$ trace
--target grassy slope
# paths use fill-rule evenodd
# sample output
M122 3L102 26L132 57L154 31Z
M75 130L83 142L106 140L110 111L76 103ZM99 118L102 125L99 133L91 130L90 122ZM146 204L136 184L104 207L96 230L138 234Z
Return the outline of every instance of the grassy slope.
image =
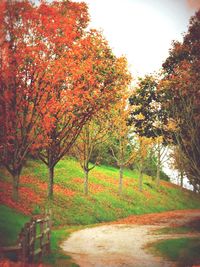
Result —
M106 221L115 220L133 214L138 214L149 213L167 210L180 209L200 208L200 198L188 190L183 190L176 186L166 182L162 182L160 187L157 189L151 177L144 176L144 188L143 192L138 192L138 172L125 169L122 197L118 195L118 169L108 166L99 166L90 173L89 192L89 196L84 196L83 191L83 174L78 162L72 159L66 159L59 162L55 170L54 200L51 202L46 201L46 193L48 174L47 167L38 161L29 161L22 173L20 187L20 201L17 205L11 201L11 178L5 170L0 170L0 201L7 206L0 205L0 245L9 245L14 244L18 233L31 214L44 211L46 208L51 207L53 214L54 226L65 225L68 227L53 229L51 240L53 253L47 257L47 261L55 265L74 266L68 257L61 252L58 245L61 240L80 226L68 226L77 224L84 225ZM5 206L15 207L15 210L11 209ZM30 215L26 216L22 213Z
M127 216L131 214L137 214L150 213L168 210L198 208L200 208L200 198L188 190L181 190L179 187L163 181L160 187L156 188L155 184L151 177L144 176L144 189L142 193L138 191L138 174L136 171L126 170L124 176L123 193L122 197L118 195L118 169L108 166L100 166L96 168L90 173L89 182L89 195L84 197L83 190L83 174L78 162L72 159L65 159L58 163L55 170L55 176L54 199L52 203L46 201L46 192L48 173L46 166L38 161L29 161L22 174L21 181L21 205L26 212L26 205L29 205L29 211L40 212L46 208L51 207L55 226L70 224L90 224L105 221L110 221ZM0 176L2 180L10 182L10 178L6 172L2 171ZM26 191L28 191L29 203L27 202Z

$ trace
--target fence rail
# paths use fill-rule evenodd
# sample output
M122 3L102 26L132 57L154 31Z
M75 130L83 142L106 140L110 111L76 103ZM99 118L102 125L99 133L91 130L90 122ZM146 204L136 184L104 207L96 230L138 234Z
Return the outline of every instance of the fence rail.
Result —
M23 262L31 262L37 257L41 258L42 256L47 254L50 253L50 240L51 224L50 215L45 215L44 217L36 218L32 218L30 222L26 223L22 229L18 237L16 246L4 247L0 247L0 256L12 252L16 253L18 260L22 261Z

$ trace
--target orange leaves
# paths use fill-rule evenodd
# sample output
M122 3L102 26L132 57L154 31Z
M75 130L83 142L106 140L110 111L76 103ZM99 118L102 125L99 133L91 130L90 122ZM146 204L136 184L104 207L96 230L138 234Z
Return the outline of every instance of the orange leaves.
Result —
M105 190L104 186L97 184L91 183L89 186L90 189L92 193L96 193L103 192Z
M137 157L140 162L144 161L148 155L149 152L151 148L154 144L154 140L153 138L149 138L142 136L137 136L138 147L136 148L137 156Z
M82 183L83 181L83 179L78 177L77 178L73 178L73 182L76 184L77 183Z
M57 194L61 194L68 197L71 197L75 195L75 192L67 188L62 187L58 185L54 185L54 189Z
M30 176L22 176L21 179L21 183L25 184L29 184L31 183L38 188L38 189L46 192L47 190L48 184L45 182L40 181L40 180ZM55 184L54 188L56 193L63 195L68 197L76 195L75 194L75 192L65 187L63 187L57 184Z
M93 183L89 183L89 189L92 193L96 193L103 192L105 189L106 188L102 185ZM73 182L78 183L83 185L84 181L84 179L82 178L73 178ZM101 179L103 178L99 176L99 179Z
M11 196L12 192L12 188L11 184L5 182L1 182L0 180L0 189L1 187L0 196L0 202L10 207L18 210L23 213L27 215L30 215L32 210L34 206L34 204L39 204L42 202L42 198L31 189L26 187L21 187L19 191L20 191L20 198L19 202L16 202L12 200Z
M21 179L21 185L19 190L20 196L20 198L18 202L13 201L12 198L12 186L10 183L6 182L0 181L0 203L4 204L21 212L27 215L31 215L32 212L36 204L37 205L42 205L46 198L47 190L48 186L47 183L43 182L36 178L31 176L22 176ZM69 189L56 184L55 187L55 193L56 193L65 197L73 197L75 194L75 192ZM31 184L33 188L30 188L30 184Z
M52 151L54 155L45 160L45 164L51 157L52 162L48 162L49 166L54 166L68 151L76 139L85 122L100 109L107 108L114 101L119 90L130 82L125 61L116 59L101 33L94 30L87 32L86 28L89 18L86 4L68 1L41 2L39 6L34 6L30 1L6 1L7 8L0 7L4 11L3 23L0 27L0 34L5 31L7 37L0 35L4 42L0 42L0 47L4 52L4 61L0 68L0 79L3 86L2 91L6 92L0 100L1 104L5 106L3 112L7 111L5 118L0 117L0 125L2 124L4 135L0 141L8 140L11 131L13 140L12 151L6 143L5 149L7 149L0 160L13 173L20 173L28 152L36 150L49 150L45 155Z
M11 261L7 259L1 259L0 262L0 266L3 267L20 267L24 266L24 263L20 262L21 261L15 262L17 261ZM26 267L48 267L50 266L45 264L39 263L38 264L32 263L32 264L26 263L26 265L25 263Z

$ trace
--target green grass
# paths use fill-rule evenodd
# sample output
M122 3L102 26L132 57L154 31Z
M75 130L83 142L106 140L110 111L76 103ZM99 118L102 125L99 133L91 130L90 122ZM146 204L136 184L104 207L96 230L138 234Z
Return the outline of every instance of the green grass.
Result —
M200 264L200 238L180 238L178 239L174 239L164 240L153 243L148 246L148 248L153 254L162 256L163 257L167 259L172 261L176 261L180 267L196 265L194 264ZM194 221L190 222L178 227L168 227L164 228L154 231L155 234L169 234L173 235L176 234L199 233L200 229L200 224L199 220L192 220Z
M0 246L6 246L15 245L17 240L17 237L25 223L29 221L29 217L22 214L17 213L16 211L7 207L3 205L0 205Z
M152 246L150 250L155 254L158 255L158 254L169 260L178 262L178 265L182 267L195 265L200 264L200 238L190 238L192 239L186 238L179 238L181 239L176 239L160 241L156 243Z

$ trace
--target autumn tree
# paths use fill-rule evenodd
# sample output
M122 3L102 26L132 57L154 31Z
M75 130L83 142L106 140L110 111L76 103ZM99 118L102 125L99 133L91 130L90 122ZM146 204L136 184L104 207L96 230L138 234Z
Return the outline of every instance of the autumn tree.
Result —
M85 177L84 178L84 191L85 195L88 195L88 185L89 173L99 163L101 159L101 155L99 149L103 142L104 144L108 138L108 132L110 128L109 122L107 118L107 115L104 110L103 112L97 113L95 117L87 122L83 127L78 137L78 138L72 148L72 153L73 153L80 163L82 169L83 169ZM91 159L93 159L93 161L91 164ZM94 155L94 151L95 153L96 151L95 156Z
M168 150L168 146L164 145L163 142L163 136L158 136L160 137L153 138L152 143L152 147L153 157L152 157L155 162L156 166L156 186L159 186L160 184L160 175L164 164L169 161Z
M174 146L172 149L171 154L170 152L171 160L171 165L172 169L177 170L178 170L179 177L180 179L180 186L183 187L183 180L185 175L184 170L184 165L187 164L187 159L184 158L184 156L179 149L179 146Z
M58 70L64 62L60 60L63 47L70 47L71 43L77 39L82 33L82 28L86 28L88 19L87 8L84 4L73 3L69 1L65 2L55 2L51 4L42 3L39 7L35 7L28 1L1 1L0 8L0 69L0 123L1 127L0 144L0 161L7 169L11 174L13 178L13 198L17 200L18 196L19 177L28 153L33 145L37 146L39 141L42 139L45 133L40 125L45 124L46 129L49 129L53 119L49 114L49 108L56 109L55 95L52 89L57 87L63 77L58 78Z
M127 68L127 63L125 58L116 58L113 54L106 41L100 33L94 30L86 33L81 40L76 41L64 59L63 64L65 63L66 69L64 69L65 75L62 81L62 86L57 88L56 103L68 103L68 107L57 110L52 110L51 115L53 119L50 132L47 129L48 142L43 145L38 154L40 159L48 166L49 172L49 184L48 197L52 199L53 192L54 168L59 161L69 150L78 136L84 124L97 113L102 109L108 109L110 105L117 100L123 87L127 85L130 81L130 75Z
M143 189L143 178L144 172L146 165L148 162L148 157L154 143L154 142L153 138L149 138L144 136L136 135L134 140L135 144L133 152L134 165L135 165L139 172L139 179L138 188L141 193Z
M133 130L131 126L129 126L127 122L128 120L129 111L127 103L128 99L128 92L124 90L124 92L121 98L114 107L110 116L110 135L109 146L113 157L119 168L119 195L123 194L122 193L123 185L123 176L124 168L129 165L132 161L133 157L132 153L134 145L134 142L132 142L133 138Z
M1 70L0 79L1 89L0 106L1 114L0 118L1 124L1 143L0 152L1 162L13 176L13 197L17 199L20 174L28 152L38 150L41 159L48 165L50 175L49 190L49 197L53 191L53 170L55 165L68 150L77 137L84 123L99 109L107 106L109 97L111 103L116 91L128 80L126 63L123 58L117 59L112 53L107 43L98 31L85 32L88 20L87 6L83 3L75 3L68 1L47 3L43 2L37 7L32 5L29 1L2 1L1 6L1 19L0 37L1 45L0 57Z
M200 75L200 26L199 28L200 20L200 9L191 19L188 31L183 38L183 42L174 42L170 52L170 54L163 65L163 78L160 84L160 92L165 94L165 100L162 105L162 109L167 112L169 122L173 122L176 126L173 135L173 142L177 145L179 150L185 161L184 167L184 171L193 185L200 186L200 141L199 137L200 127L200 97L199 93Z

